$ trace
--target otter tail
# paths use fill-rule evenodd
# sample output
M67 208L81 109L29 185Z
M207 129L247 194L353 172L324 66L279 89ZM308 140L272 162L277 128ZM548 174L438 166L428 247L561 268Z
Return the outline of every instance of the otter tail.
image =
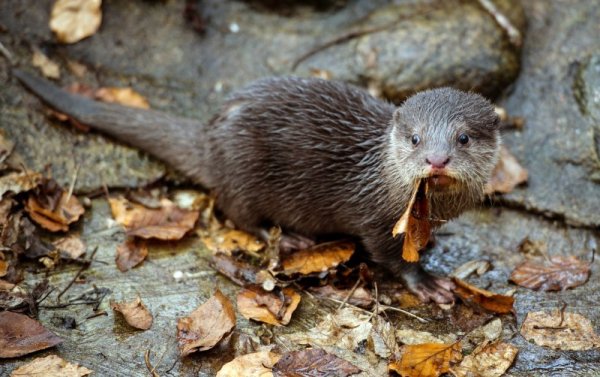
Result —
M25 86L53 108L68 115L78 121L157 157L198 183L206 185L206 171L204 167L203 150L204 149L202 124L197 121L170 115L156 111L139 109L116 104L99 102L69 93L63 90L46 80L20 70L14 69L13 73Z

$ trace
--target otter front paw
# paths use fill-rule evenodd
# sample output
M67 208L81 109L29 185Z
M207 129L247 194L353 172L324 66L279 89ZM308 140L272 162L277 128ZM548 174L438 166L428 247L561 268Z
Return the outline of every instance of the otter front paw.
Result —
M401 275L403 281L407 289L416 295L421 301L426 302L432 301L439 304L443 304L452 303L454 300L454 293L452 292L455 287L454 283L448 279L434 276L426 272L419 267L404 270Z

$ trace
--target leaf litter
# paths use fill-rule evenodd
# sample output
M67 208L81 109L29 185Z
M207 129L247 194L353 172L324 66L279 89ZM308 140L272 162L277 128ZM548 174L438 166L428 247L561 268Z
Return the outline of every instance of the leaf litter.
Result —
M236 323L236 316L233 306L227 297L225 297L217 288L211 298L201 305L188 316L179 319L177 325L177 338L181 356L186 356L194 352L208 350L212 348L222 339L232 331Z
M48 355L50 356L36 358L30 362L17 368L11 373L10 377L31 376L58 377L82 377L91 374L93 371L85 367L65 361L65 360L55 355Z
M246 318L278 326L287 325L290 321L293 313L301 301L301 295L297 293L294 289L289 287L271 292L264 291L262 288L256 287L254 288L246 288L239 292L237 296L237 305L239 313Z
M588 280L590 273L590 263L582 261L574 256L553 256L540 263L532 260L524 262L515 268L510 276L510 280L519 285L528 288L541 291L559 291L580 286Z
M586 350L600 347L600 336L595 333L593 325L589 319L578 313L566 312L562 310L555 310L551 312L528 312L521 326L520 332L523 337L529 341L533 341L537 345L559 350L570 351L575 351Z
M152 314L143 303L140 297L138 297L132 301L120 302L116 302L111 300L110 305L113 310L121 313L129 325L135 328L143 330L147 330L151 327L153 320Z
M26 315L10 312L0 312L0 358L9 358L21 356L44 349L49 348L61 343L63 340L48 330L36 320L32 319Z

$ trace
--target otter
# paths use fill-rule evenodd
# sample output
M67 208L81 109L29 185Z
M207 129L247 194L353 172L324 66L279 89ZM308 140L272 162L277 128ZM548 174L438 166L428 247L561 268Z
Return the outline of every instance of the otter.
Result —
M345 83L314 78L282 77L261 79L232 94L208 124L151 110L145 110L98 102L68 93L43 79L16 69L13 74L37 96L54 108L91 127L156 156L191 179L195 183L217 192L216 205L237 227L262 237L270 226L280 226L285 234L281 245L299 248L309 246L317 236L343 234L356 237L374 262L381 264L397 276L407 288L425 302L448 303L454 299L452 282L447 279L430 275L417 263L407 263L401 259L403 237L392 237L392 227L406 209L416 180L428 179L431 184L428 192L431 215L436 224L453 218L483 199L484 188L497 161L500 141L497 116L491 103L480 95L447 88L432 89L415 94L398 106L375 98L362 89Z

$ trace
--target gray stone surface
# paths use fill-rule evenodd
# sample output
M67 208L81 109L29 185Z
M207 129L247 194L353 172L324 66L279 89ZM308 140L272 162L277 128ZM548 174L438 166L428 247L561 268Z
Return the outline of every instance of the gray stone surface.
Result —
M207 121L228 92L262 76L289 74L308 75L313 69L329 71L332 77L362 85L396 100L419 89L433 86L452 85L467 89L478 89L489 95L497 94L518 74L518 51L510 46L504 33L487 13L474 2L454 0L440 2L420 1L403 1L393 5L386 1L349 1L342 7L327 8L323 11L297 5L291 16L263 9L251 2L214 0L198 2L209 22L205 35L199 35L184 22L182 15L184 2L107 1L103 5L103 22L98 34L69 47L57 45L47 25L51 1L7 1L0 3L0 23L7 31L0 34L0 41L11 50L22 67L30 66L30 45L40 48L64 67L71 59L90 67L84 79L68 77L61 82L83 81L91 85L132 85L148 98L154 108ZM105 184L109 186L133 187L155 179L163 173L163 167L126 148L46 122L38 111L25 113L23 106L41 109L7 74L6 60L0 60L0 77L6 88L0 96L0 111L7 114L0 125L17 143L19 151L36 171L51 161L54 174L62 183L68 183L76 164L82 165L76 189L87 192ZM306 52L331 40L352 32L376 29L384 26L383 30L358 36L321 51L302 62L292 71L292 64ZM505 0L502 4L517 25L524 25L522 9ZM70 76L65 68L63 76Z
M600 184L598 180L600 173L598 99L598 70L597 55L600 50L600 25L597 21L600 16L600 6L599 2L581 1L564 2L556 1L526 1L525 5L529 25L524 47L521 73L512 92L504 102L509 113L525 116L526 124L522 132L510 132L505 135L505 142L529 171L529 185L505 197L509 203L553 217L566 219L569 223L594 227L600 227Z

